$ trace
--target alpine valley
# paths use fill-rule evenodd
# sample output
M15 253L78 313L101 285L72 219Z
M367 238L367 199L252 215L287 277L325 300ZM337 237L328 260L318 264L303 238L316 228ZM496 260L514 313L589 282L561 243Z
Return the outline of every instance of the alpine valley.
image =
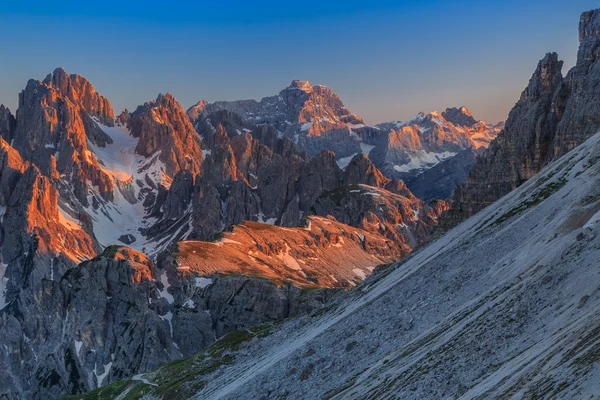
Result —
M133 110L115 114L110 102L85 78L58 68L41 80L31 79L19 95L16 113L0 105L0 399L285 399L594 398L600 395L600 69L600 9L581 15L577 64L564 76L558 54L549 52L541 61L504 125L479 121L465 106L419 114L407 122L396 121L368 127L329 87L296 80L277 94L259 100L199 101L187 110L170 94L161 94Z

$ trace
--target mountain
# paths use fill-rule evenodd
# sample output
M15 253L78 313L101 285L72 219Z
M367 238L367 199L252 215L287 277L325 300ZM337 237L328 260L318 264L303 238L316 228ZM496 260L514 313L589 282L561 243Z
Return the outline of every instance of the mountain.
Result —
M582 142L600 130L600 120L597 112L600 101L600 95L594 88L600 84L600 62L597 57L600 29L600 11L596 10L582 14L579 27L579 48L576 65L563 78L562 71L563 64L556 53L549 53L542 59L518 102L511 112L504 129L485 153L479 158L470 173L466 184L458 187L453 199L453 209L446 218L448 224L456 223L476 213L524 183L550 162Z
M168 93L116 117L109 102L83 77L58 68L42 81L30 80L19 97L19 106L14 117L8 109L0 106L0 256L0 348L0 395L9 399L44 399L85 392L195 354L230 332L311 312L366 278L376 267L406 256L427 241L447 202L426 203L414 196L402 181L385 177L366 155L356 154L340 169L334 152L325 149L312 155L288 137L281 137L275 125L257 125L224 108L201 114L192 121L174 97ZM286 95L301 118L313 118L308 102L330 106L342 121L352 121L331 91L301 85Z
M340 295L327 306L309 315L292 319L280 325L266 325L224 337L205 352L180 362L168 364L153 372L115 383L103 390L114 394L137 393L131 397L174 398L233 399L265 396L269 398L405 398L409 399L466 398L500 398L518 396L525 398L590 398L597 392L598 330L600 297L597 289L597 266L600 255L600 199L598 190L600 134L596 134L582 145L550 164L516 190L403 261L379 270L354 290ZM86 398L96 398L101 392L95 391Z
M414 195L426 202L432 201L438 199L452 199L453 194L457 185L466 183L469 172L475 163L477 155L473 150L469 148L458 153L454 156L443 161L430 168L415 177L406 179L406 186L412 191Z
M502 124L494 126L475 120L469 110L465 106L458 108L449 108L442 113L436 111L428 114L419 113L414 119L405 123L398 122L382 124L375 126L386 133L387 141L378 144L369 154L377 166L388 176L403 179L412 179L432 167L455 156L463 150L470 149L479 153L489 146L490 142L495 138Z
M337 95L330 89L321 85L312 85L307 81L294 80L291 85L281 91L279 95L266 97L261 100L219 101L211 103L202 100L188 110L188 114L194 122L201 116L205 116L216 111L227 110L239 115L244 120L256 125L272 125L280 135L290 138L314 155L325 149L334 151L341 157L348 156L352 150L359 150L359 144L348 135L354 129L365 127L363 119L348 110ZM342 143L335 144L333 137L341 139Z
M229 112L228 120L236 122L227 131L231 137L237 132L253 132L259 127L273 130L273 135L289 139L302 151L314 156L325 149L335 152L338 165L344 169L356 154L367 154L385 175L391 178L412 179L426 170L466 149L471 149L479 153L486 148L504 124L492 125L476 120L466 107L448 108L444 113L434 112L426 115L422 113L407 123L396 122L379 124L373 127L366 126L364 120L347 109L339 97L330 88L301 81L293 81L290 86L281 91L279 95L264 98L260 101L251 100L207 102L203 99L186 111L199 131L205 130L206 120L220 120L218 113ZM461 169L452 172L457 176L448 181L464 183L463 173ZM445 199L449 198L444 190Z

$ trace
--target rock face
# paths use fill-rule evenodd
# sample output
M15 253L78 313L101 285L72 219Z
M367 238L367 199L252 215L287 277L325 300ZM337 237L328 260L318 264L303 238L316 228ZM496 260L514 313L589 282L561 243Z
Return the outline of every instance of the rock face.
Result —
M113 246L106 249L103 254L68 271L61 280L41 280L35 304L14 303L12 315L0 319L3 346L13 350L0 355L0 364L4 373L0 375L0 384L7 399L23 398L40 399L54 398L67 394L81 393L130 375L132 371L147 371L172 360L194 354L225 334L242 327L259 324L311 311L333 295L333 291L318 290L307 292L291 286L278 287L262 279L237 276L217 276L197 282L192 276L184 276L167 264L162 272L143 254L131 249ZM243 311L246 304L253 304L253 311Z
M132 136L139 139L135 152L145 157L157 156L165 167L165 173L172 178L178 171L186 169L195 174L199 173L203 158L201 148L201 140L192 125L184 110L170 93L164 95L160 94L154 102L146 103L130 115L129 126Z
M551 161L584 141L600 129L600 119L597 114L600 107L600 93L595 89L600 83L600 62L596 56L600 41L600 9L582 14L580 25L580 45L576 66L572 68L564 79L561 72L562 64L556 53L549 53L540 62L521 98L511 112L505 128L484 154L479 158L470 173L466 184L458 187L454 195L454 206L444 219L444 226L451 226L476 213L522 184Z
M103 132L92 118L112 124L113 113L107 100L95 92L91 84L78 75L69 75L60 67L42 81L29 80L26 88L19 96L19 107L17 111L13 145L26 160L36 164L45 175L50 177L57 171L59 175L68 176L74 194L81 203L87 205L88 181L95 185L105 199L111 199L114 185L111 178L91 155L87 140L100 147L111 143L110 137Z
M460 152L455 156L443 161L413 178L406 180L406 185L416 197L426 202L438 199L447 200L451 200L455 189L457 185L466 183L469 172L475 163L476 155L472 149L468 149Z
M10 143L13 139L14 135L14 130L16 125L16 121L14 117L11 113L10 110L3 105L0 105L0 136Z

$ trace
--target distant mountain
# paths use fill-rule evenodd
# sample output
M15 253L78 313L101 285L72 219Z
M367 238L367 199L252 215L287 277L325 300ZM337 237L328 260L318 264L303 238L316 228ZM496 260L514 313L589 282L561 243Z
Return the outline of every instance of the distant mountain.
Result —
M502 123L495 126L475 120L469 110L465 107L448 109L442 113L435 111L428 114L419 113L414 119L405 123L398 122L381 124L375 127L385 132L387 140L379 143L369 154L377 166L388 176L403 179L411 179L437 164L454 156L463 150L470 149L480 152L487 147L501 129Z
M351 135L353 129L363 128L365 125L363 119L349 111L338 96L330 89L321 85L313 85L305 81L295 80L277 95L263 98L262 100L219 101L211 103L202 100L188 110L188 114L194 122L201 116L206 116L217 111L228 110L238 114L245 121L254 125L271 125L276 129L279 135L290 138L304 149L309 150L310 154L315 155L322 150L334 150L339 157L347 156L351 150L359 148L358 142ZM336 143L333 136L341 139L341 143Z
M394 122L380 124L374 127L366 126L363 119L349 111L338 96L330 88L301 81L295 81L276 96L267 97L259 101L252 100L207 102L202 100L188 110L188 114L196 126L210 115L226 110L240 117L240 123L248 127L273 127L278 136L288 138L296 144L300 151L305 151L310 155L315 155L324 150L335 151L339 167L345 168L354 156L361 153L368 155L387 176L392 178L411 179L440 162L455 156L459 152L469 148L479 153L487 147L501 129L502 123L494 126L475 119L466 107L447 109L444 113L434 112L426 115L422 113L408 123Z

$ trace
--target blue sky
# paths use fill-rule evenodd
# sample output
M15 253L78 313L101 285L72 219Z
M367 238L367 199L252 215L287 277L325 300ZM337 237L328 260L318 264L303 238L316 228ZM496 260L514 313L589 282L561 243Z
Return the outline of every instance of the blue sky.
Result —
M298 3L275 1L106 1L83 4L69 0L59 2L6 0L0 10L0 100L14 111L19 93L30 78L42 79L58 65L87 77L100 93L108 97L117 112L126 107L131 109L163 92L171 92L186 108L198 100L229 100L261 97L276 94L295 78L331 86L350 109L371 123L410 118L418 112L463 105L470 107L476 117L495 122L504 119L525 86L538 61L548 51L557 51L568 69L574 63L578 42L577 27L580 13L599 6L597 1L577 0L523 0L326 1L309 0Z

